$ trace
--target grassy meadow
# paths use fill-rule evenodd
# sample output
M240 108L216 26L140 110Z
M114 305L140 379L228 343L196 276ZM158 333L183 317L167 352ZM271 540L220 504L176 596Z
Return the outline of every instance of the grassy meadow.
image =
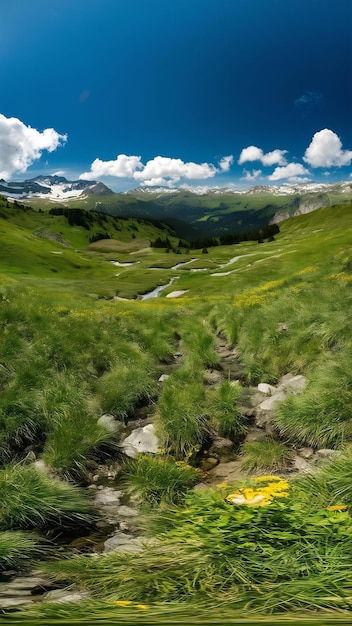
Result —
M256 242L179 252L150 248L149 241L162 233L154 223L96 218L88 228L68 224L65 217L19 207L0 200L0 489L0 571L26 572L35 565L60 584L90 591L91 600L72 605L44 603L3 615L14 623L171 623L312 623L352 623L352 413L351 347L352 265L351 203L329 207L282 222L274 241ZM94 516L85 487L90 469L116 458L122 465L124 486L142 506L141 525L146 536L144 550L135 554L116 552L58 560L49 539L52 528L93 524ZM306 375L308 383L302 394L289 397L277 409L273 436L264 442L240 444L250 424L240 411L242 389L263 382L275 384L287 372ZM236 443L246 476L241 484L220 485L199 492L192 487L202 480L198 460L214 431ZM121 430L128 425L138 408L149 406L162 446L156 457L145 455L132 461L123 456L116 434L97 420L105 413L112 415ZM313 475L286 478L293 451L304 446L333 449L340 452ZM219 368L219 338L238 351L242 369L241 382L206 387L205 372ZM175 278L156 298L141 300L141 296ZM89 241L104 228L111 239ZM166 370L170 376L161 386L158 380Z

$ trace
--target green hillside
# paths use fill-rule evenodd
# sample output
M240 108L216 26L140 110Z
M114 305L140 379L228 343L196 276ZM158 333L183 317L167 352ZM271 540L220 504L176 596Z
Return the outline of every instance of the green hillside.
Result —
M338 185L332 186L328 191L279 194L271 192L269 188L257 188L245 193L218 193L210 191L203 194L199 194L183 191L165 193L137 190L126 193L116 193L90 196L67 201L67 206L95 210L112 215L120 216L159 219L171 225L179 236L191 240L201 236L218 236L231 232L245 232L259 228L274 219L284 219L296 213L310 211L320 207L350 202L352 198L352 189L344 188L343 193ZM45 209L59 205L56 201L32 199L36 206Z
M76 603L37 602L10 610L17 623L78 623L85 620L107 623L278 623L349 623L352 619L352 485L351 349L352 261L351 202L329 206L281 222L275 238L198 250L179 246L179 241L165 225L78 211L59 215L0 200L0 487L0 572L14 571L21 577L34 568L56 585L89 594ZM145 542L137 552L112 551L102 555L102 515L92 511L92 496L98 492L92 476L102 471L105 486L124 491L127 506L139 507L140 514L127 523L134 538L142 533ZM286 397L274 410L269 429L256 427L248 405L260 382L275 385L287 374L306 377L303 392ZM152 422L159 440L158 452L129 459L121 451L121 433ZM231 460L215 458L215 468L236 467L228 480L212 480L212 445L220 438L232 446ZM293 461L303 453L317 460L311 473L296 469ZM150 239L169 237L172 248L150 248ZM140 299L159 286L164 287L155 298ZM117 477L107 479L114 466ZM88 535L88 544L79 542Z

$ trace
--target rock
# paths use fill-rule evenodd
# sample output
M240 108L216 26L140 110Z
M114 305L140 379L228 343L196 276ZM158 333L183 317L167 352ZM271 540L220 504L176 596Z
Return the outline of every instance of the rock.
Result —
M5 597L4 598L0 598L0 608L8 608L21 605L29 604L33 603L33 599L29 597L8 597L10 598Z
M293 471L297 471L303 473L308 473L312 472L312 467L305 459L300 456L297 455L293 457L292 462L292 469Z
M226 438L219 437L215 437L212 444L209 448L209 456L212 457L212 456L222 461L227 461L233 459L234 453L234 444L230 439Z
M267 383L259 383L257 388L259 392L263 393L267 395L271 395L271 396L277 391L276 387L273 386Z
M241 460L237 460L226 463L222 463L218 464L215 468L210 471L205 481L202 481L210 485L214 485L225 482L230 485L238 481L243 479L247 475L241 469Z
M293 376L288 378L284 377L279 381L278 390L281 391L292 394L293 393L298 393L302 392L305 388L307 384L307 380L305 376L301 375Z
M121 433L123 426L121 422L117 421L113 415L107 414L103 414L97 421L97 423L105 428L108 432L115 433Z
M280 403L285 399L286 395L282 392L277 392L272 396L269 397L262 401L256 411L255 422L256 426L260 428L265 428L267 433L271 432L272 422L275 410Z
M156 454L160 446L159 441L155 433L154 424L149 424L143 427L135 429L128 437L123 440L122 445L122 449L125 454L134 459L138 453L151 453Z
M75 591L67 589L57 589L48 592L45 596L45 600L62 604L77 602L84 600L89 599L90 595L86 592Z
M269 397L262 402L260 403L259 407L261 411L273 411L286 397L285 393L281 391L280 391L274 394L274 395Z
M205 472L209 471L215 467L219 464L219 460L217 458L211 457L207 457L202 460L200 464L200 469Z
M123 517L133 517L137 515L138 515L138 510L135 509L131 507L125 505L121 505L118 510L118 514Z
M117 550L136 553L141 551L143 547L143 537L133 537L125 533L119 531L104 542L104 554Z
M245 442L251 442L249 443L255 442L262 441L266 438L266 434L264 430L260 428L254 426L249 429L249 430L245 438Z
M98 489L94 500L96 505L110 506L112 505L116 506L116 505L120 506L120 500L122 496L122 492L114 489L110 487L107 487L100 490Z
M49 468L44 461L40 459L34 462L33 465L37 470L44 473L44 472L48 473L49 472Z
M305 459L309 459L310 458L314 455L314 451L313 448L307 447L303 448L298 449L299 456Z
M321 449L317 450L317 455L321 458L331 459L332 458L339 454L339 452L338 450L330 449Z
M204 380L205 384L210 385L215 385L221 383L224 379L223 374L217 370L206 370L203 375Z
M163 382L169 378L169 375L167 374L163 374L159 377L158 382Z

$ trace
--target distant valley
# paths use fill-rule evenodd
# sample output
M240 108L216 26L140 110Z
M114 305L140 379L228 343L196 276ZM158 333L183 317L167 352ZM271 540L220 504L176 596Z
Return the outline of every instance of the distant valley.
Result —
M80 208L120 217L160 220L171 226L177 236L191 240L201 237L218 236L236 232L241 233L259 229L270 223L276 223L290 217L308 213L322 207L332 206L350 201L352 197L352 183L347 181L333 184L323 183L288 184L276 186L257 186L244 191L221 188L209 189L200 187L192 189L142 188L116 194L103 183L98 181L70 181L60 176L38 176L21 182L7 182L0 179L0 193L6 197L20 200L42 210L58 207Z

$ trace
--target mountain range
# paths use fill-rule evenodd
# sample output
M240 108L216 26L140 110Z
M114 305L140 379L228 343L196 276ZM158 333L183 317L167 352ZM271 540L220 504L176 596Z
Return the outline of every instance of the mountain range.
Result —
M203 187L170 189L142 187L126 192L115 193L102 182L81 180L71 181L62 176L38 176L21 182L7 182L0 179L0 193L9 198L15 198L39 208L50 208L54 206L92 210L120 217L136 217L144 219L153 218L164 222L172 227L178 236L191 239L207 236L218 236L231 232L245 232L258 229L269 223L279 222L290 217L311 212L319 208L352 201L352 180L338 183L320 183L286 184L274 186L256 186L246 190L237 190L230 188L212 188Z

